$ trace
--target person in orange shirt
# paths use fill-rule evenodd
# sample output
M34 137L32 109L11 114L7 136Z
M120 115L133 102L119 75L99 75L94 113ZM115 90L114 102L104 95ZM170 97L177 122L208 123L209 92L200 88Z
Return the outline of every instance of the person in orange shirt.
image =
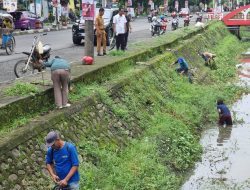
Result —
M96 33L97 41L97 56L102 56L101 52L100 54L101 48L101 43L103 46L103 55L106 55L106 35L104 23L104 20L102 16L104 15L104 10L105 9L101 8L99 9L99 13L95 20Z

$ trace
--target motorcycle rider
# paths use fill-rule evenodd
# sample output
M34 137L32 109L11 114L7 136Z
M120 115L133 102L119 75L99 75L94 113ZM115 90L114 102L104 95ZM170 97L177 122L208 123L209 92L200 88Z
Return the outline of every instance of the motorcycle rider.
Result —
M175 30L179 27L178 26L179 22L178 24L179 21L177 17L175 17L174 19L173 17L172 24L172 29Z
M161 24L161 33L164 33L166 31L167 25L167 20L164 15L162 15L160 16Z
M160 30L161 25L157 19L157 17L155 16L152 18L151 31L152 29L151 33L152 31L152 37L155 33L156 35Z

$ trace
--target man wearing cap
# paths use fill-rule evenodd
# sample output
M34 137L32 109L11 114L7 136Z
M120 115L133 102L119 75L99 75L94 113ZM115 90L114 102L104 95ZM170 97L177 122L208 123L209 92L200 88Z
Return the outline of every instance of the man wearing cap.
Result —
M79 182L80 178L78 170L79 163L78 156L76 148L73 144L64 141L60 138L60 134L58 132L52 131L50 132L49 132L46 138L46 145L48 149L46 157L46 165L49 172L54 182L58 184L63 187L67 186L69 189L74 190L79 190Z

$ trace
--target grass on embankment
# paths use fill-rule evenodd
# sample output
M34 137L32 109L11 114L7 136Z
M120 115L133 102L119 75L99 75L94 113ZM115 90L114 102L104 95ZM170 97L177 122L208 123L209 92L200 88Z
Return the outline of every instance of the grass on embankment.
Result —
M132 117L136 117L144 131L140 138L131 140L131 143L125 148L121 149L108 142L101 144L97 141L95 142L82 140L79 145L87 155L94 157L95 163L85 161L80 168L82 178L81 183L82 189L121 189L125 190L138 189L171 189L178 190L183 182L184 175L199 159L201 155L201 147L199 144L199 131L203 129L205 123L210 122L216 122L217 118L216 107L215 101L219 97L223 97L228 105L236 100L245 89L238 87L233 84L236 74L235 64L237 64L237 57L249 44L244 44L240 42L234 37L225 32L225 38L220 40L217 45L212 42L206 41L206 50L213 52L217 54L216 62L217 66L217 70L209 70L203 66L203 62L192 50L192 48L198 48L201 44L193 44L194 47L184 47L179 51L183 54L189 54L195 57L190 56L188 60L193 59L192 66L199 67L201 72L208 71L208 74L203 83L190 84L186 77L181 77L169 66L176 57L172 56L168 56L162 59L162 63L158 63L156 67L141 75L130 77L129 83L119 92L120 102L115 101L105 89L103 85L100 88L92 86L91 89L96 92L99 92L102 97L103 102L109 106L114 113L122 119L127 120Z

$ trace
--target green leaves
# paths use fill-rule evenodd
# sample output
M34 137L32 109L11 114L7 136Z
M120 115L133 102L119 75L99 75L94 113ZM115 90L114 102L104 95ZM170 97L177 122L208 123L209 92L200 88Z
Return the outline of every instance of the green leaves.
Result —
M31 95L36 93L40 91L39 90L35 85L28 83L20 82L18 82L13 85L15 86L12 86L6 89L4 92L6 95L14 96L27 95Z

